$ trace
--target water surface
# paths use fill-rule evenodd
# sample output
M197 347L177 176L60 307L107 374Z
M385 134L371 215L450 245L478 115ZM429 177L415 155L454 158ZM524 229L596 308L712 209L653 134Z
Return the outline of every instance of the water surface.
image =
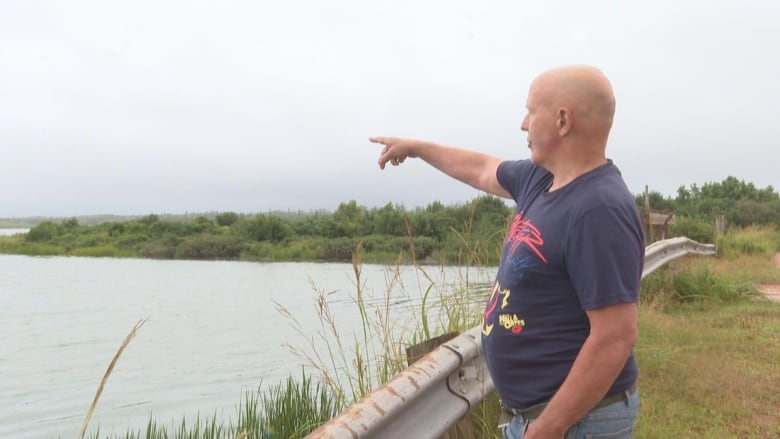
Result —
M77 435L102 376L125 336L140 319L150 318L124 352L109 379L90 424L105 433L143 427L151 414L166 426L182 418L216 414L225 420L234 415L243 391L278 382L290 374L298 374L304 361L282 345L288 343L305 351L307 342L276 309L278 303L298 319L305 333L313 334L319 329L314 289L322 290L347 341L362 332L355 302L355 275L350 264L166 261L154 260L0 255L0 415L0 438L71 438ZM388 287L394 322L404 326L403 319L415 320L422 296L430 282L409 266L398 269L377 265L362 266L362 283L368 302L382 307ZM428 269L435 279L434 294L465 282L464 269ZM471 282L488 282L495 272L491 268L468 275Z

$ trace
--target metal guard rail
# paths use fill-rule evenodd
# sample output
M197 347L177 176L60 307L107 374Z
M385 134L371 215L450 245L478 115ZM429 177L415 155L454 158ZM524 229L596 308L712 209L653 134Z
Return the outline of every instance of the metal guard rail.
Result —
M481 328L477 326L438 347L351 406L306 437L310 439L330 438L334 439L439 438L468 413L473 406L495 389L487 369L481 347ZM679 237L656 242L646 247L642 279L670 261L686 255L715 255L715 246L711 244L702 244L683 237Z

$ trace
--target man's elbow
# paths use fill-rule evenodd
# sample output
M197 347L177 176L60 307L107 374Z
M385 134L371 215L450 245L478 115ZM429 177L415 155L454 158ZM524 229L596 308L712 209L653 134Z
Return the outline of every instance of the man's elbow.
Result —
M609 309L604 309L604 311L591 313L591 336L595 337L596 343L611 346L611 349L618 350L624 352L628 355L631 351L638 340L637 311L634 304L623 304Z
M612 345L618 350L628 356L633 349L638 339L638 334L637 321L630 319L627 321L623 321L622 324L618 325L612 333Z
M638 330L635 324L634 325L630 325L625 328L620 337L620 343L626 346L628 350L632 350L636 343L638 338Z

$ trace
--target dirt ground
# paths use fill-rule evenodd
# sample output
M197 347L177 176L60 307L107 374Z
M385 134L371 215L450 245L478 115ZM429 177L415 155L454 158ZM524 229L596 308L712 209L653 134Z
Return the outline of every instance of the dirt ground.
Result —
M765 293L771 300L776 301L780 301L780 284L762 284L761 287ZM780 270L780 252L775 254L773 259L776 267Z

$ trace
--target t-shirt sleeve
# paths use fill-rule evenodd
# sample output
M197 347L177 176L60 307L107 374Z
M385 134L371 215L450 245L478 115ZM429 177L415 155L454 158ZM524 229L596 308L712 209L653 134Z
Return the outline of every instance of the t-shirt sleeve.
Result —
M638 301L644 255L641 231L637 229L633 216L617 207L604 206L595 208L586 213L571 230L565 249L567 270L583 309L595 309L617 304Z
M519 180L521 176L521 162L517 161L505 161L500 163L495 174L500 185L505 189L515 198L520 185Z
M549 173L535 166L528 160L518 160L516 161L505 161L499 164L496 173L497 180L502 187L507 190L516 201L524 196Z

